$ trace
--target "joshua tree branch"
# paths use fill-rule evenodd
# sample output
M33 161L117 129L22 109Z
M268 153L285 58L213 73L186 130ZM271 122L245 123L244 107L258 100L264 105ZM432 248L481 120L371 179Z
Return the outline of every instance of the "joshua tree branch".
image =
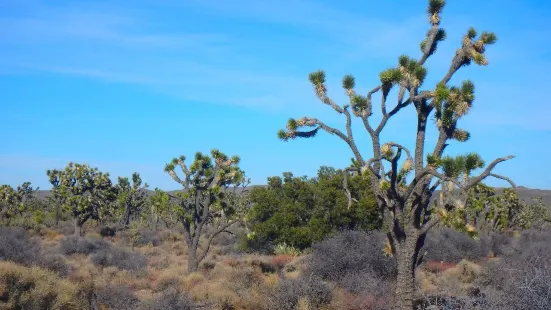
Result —
M515 188L518 186L509 178L501 175L493 174L495 173L490 173L489 176L493 176L492 177L507 181L513 188Z
M425 43L425 49L424 49L422 58L417 62L421 65L423 65L430 56L429 52L432 48L433 44L435 44L435 38L438 32L438 25L436 24L431 27L431 28L427 34L427 37Z
M424 234L426 233L432 228L440 222L441 220L440 216L436 215L434 215L429 221L422 225L419 231L420 234Z
M333 100L324 93L321 93L319 97L322 102L327 105L331 106L334 110L340 114L341 114L344 112L342 108L337 105Z
M353 198L352 197L351 193L348 187L348 182L347 180L348 172L354 171L358 172L361 171L357 168L353 167L349 167L343 170L343 188L345 192L345 194L348 200L348 208L349 210L351 206L353 201L356 202L358 202L359 201Z
M226 224L222 225L214 232L208 238L206 246L201 255L199 255L198 259L198 263L200 263L207 255L210 249L210 247L214 238L219 234L224 231L232 225L238 221L228 221Z
M373 168L372 164L376 162L380 162L381 160L381 158L370 158L366 164L366 165L377 178L377 179L381 179L382 177L380 174L380 172Z
M479 176L468 179L468 181L466 185L465 184L465 189L467 189L477 184L491 174L496 165L502 162L506 161L515 157L514 155L509 155L509 156L498 158L491 162L487 167Z

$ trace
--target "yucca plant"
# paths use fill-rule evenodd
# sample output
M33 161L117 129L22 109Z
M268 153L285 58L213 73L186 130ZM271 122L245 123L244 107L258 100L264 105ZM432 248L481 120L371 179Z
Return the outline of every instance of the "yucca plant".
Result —
M300 256L302 252L298 249L294 247L283 242L284 243L277 244L274 248L274 253L277 255L281 255Z

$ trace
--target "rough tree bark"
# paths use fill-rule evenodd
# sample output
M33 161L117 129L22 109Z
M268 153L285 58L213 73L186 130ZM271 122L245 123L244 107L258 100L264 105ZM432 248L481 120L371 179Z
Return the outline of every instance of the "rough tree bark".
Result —
M79 217L75 217L74 220L74 235L77 236L82 236L82 227L83 223L77 218Z

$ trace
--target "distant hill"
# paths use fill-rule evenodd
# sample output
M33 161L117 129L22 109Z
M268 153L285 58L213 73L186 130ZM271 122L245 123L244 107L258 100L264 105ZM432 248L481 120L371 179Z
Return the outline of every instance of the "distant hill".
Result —
M520 186L516 188L519 195L519 198L526 202L530 202L532 197L541 197L544 204L551 208L551 190L533 189L525 187ZM51 194L50 190L39 190L37 193L38 197L45 198ZM266 187L266 185L254 185L247 187L250 189L254 187ZM147 190L148 195L153 195L155 191L151 190ZM504 188L496 188L497 192L501 192ZM169 191L169 193L174 193L179 191Z

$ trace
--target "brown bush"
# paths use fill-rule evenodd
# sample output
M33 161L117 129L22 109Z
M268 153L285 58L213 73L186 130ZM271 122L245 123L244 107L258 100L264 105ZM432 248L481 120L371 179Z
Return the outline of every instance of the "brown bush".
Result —
M276 255L276 256L272 258L271 263L277 267L278 269L282 269L289 263L294 260L295 257L291 255L282 254L280 255Z
M457 264L452 262L432 261L426 261L422 266L423 269L429 272L434 273L440 273L445 271L456 266Z
M36 266L30 267L21 266L11 262L6 262L0 261L0 309L57 309L74 310L86 309L86 298L81 297L77 285L71 283L67 280L61 279L53 272Z

